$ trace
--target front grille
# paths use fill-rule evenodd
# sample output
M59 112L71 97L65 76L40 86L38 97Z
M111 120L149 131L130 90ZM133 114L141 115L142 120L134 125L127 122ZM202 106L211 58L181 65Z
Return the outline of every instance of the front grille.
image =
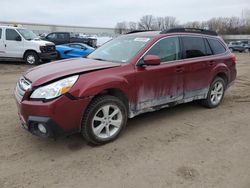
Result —
M48 45L44 46L41 46L40 49L42 53L46 53L55 52L56 50L55 45Z
M46 47L46 51L49 52L55 52L55 46L53 45L47 45Z
M28 88L29 89L31 87L31 83L26 79L22 77L21 77L18 82L16 86L15 92L15 96L18 102L20 103L22 100L24 95Z

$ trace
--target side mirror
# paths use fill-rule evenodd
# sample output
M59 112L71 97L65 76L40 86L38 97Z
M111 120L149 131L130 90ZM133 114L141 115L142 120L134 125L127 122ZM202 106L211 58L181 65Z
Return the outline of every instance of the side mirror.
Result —
M146 55L143 59L144 65L153 66L160 65L161 61L159 56L155 55Z
M21 36L18 36L14 39L17 41L22 41Z

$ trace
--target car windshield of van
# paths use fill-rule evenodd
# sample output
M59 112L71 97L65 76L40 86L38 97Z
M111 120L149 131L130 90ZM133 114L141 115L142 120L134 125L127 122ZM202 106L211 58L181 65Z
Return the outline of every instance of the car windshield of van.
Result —
M25 29L17 29L18 31L23 37L24 38L27 40L31 40L38 39L38 36L37 38L36 34L29 30Z
M87 58L99 60L104 61L109 61L122 63L126 63L134 57L151 39L150 37L144 37L127 36L123 37L120 37L112 40L106 43L102 46L98 48L92 53L91 53Z

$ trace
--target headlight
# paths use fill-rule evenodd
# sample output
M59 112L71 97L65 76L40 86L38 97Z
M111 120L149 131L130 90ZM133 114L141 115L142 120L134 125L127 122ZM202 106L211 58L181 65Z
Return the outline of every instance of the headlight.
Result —
M60 96L68 92L77 80L79 76L77 75L75 75L55 82L45 86L37 88L32 94L30 98L35 99L52 99Z
M40 46L40 51L43 53L47 52L46 51L46 46Z

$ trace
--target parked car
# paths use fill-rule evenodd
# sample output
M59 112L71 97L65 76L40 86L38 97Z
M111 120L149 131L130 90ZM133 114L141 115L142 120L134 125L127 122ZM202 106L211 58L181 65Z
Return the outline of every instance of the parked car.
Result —
M9 60L13 61L14 60L19 60L17 61L23 60L28 64L38 64L42 61L47 61L56 59L57 54L55 50L55 46L53 43L41 40L31 31L27 29L19 27L1 26L0 27L0 60L5 60L3 61Z
M235 42L230 42L228 46L229 48L232 52L235 51L242 52L246 52L246 53L250 51L250 44L247 43L242 41L233 41Z
M113 39L97 49L86 58L71 59L44 65L28 71L21 77L17 84L15 93L19 114L23 127L35 135L42 137L56 137L62 134L80 132L89 143L97 145L104 144L116 139L125 128L128 118L132 118L140 114L179 104L198 100L205 106L209 108L215 108L221 103L226 89L232 84L236 77L236 58L223 41L215 32L204 30L179 28L163 31L144 32L129 34Z
M95 48L97 44L97 39L95 38L82 38L78 37L74 34L69 32L52 32L54 33L49 33L46 37L42 38L43 40L50 41L56 44L57 45L65 44L70 43L84 43L90 46Z
M57 55L57 59L63 59L79 57L85 57L91 53L96 49L82 43L68 43L70 44L58 45L56 47Z

